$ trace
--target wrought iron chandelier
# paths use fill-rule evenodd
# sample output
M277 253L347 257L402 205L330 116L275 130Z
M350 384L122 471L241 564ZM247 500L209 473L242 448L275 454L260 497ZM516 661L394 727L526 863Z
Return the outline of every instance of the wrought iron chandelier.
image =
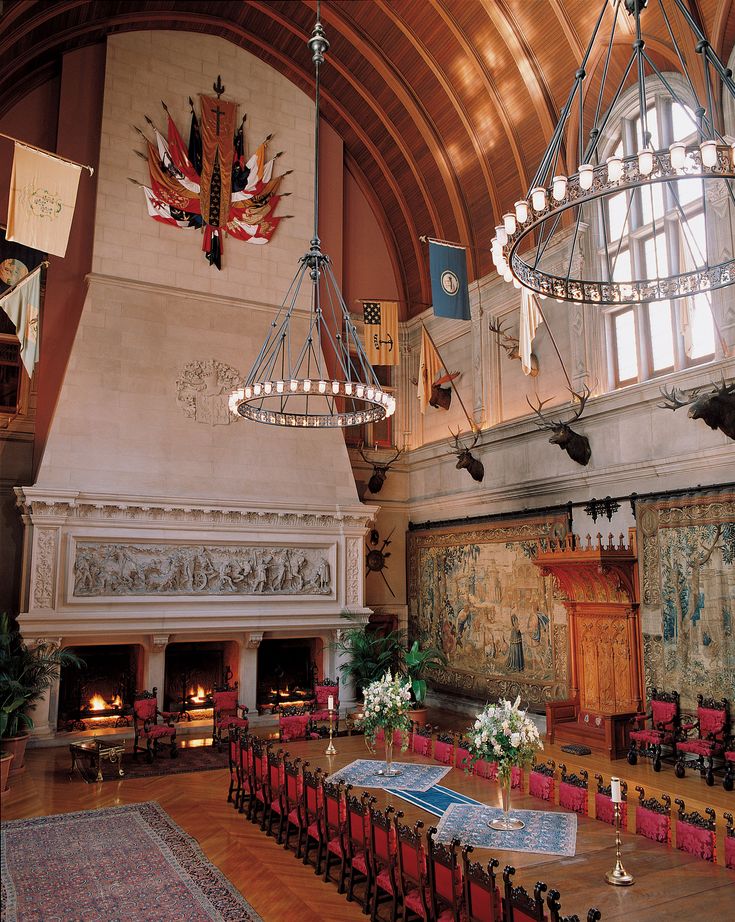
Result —
M320 68L329 45L319 18L319 7L317 3L317 21L308 43L315 69L314 211L313 236L261 349L242 387L230 396L230 409L244 417L262 423L287 427L346 427L379 421L395 412L395 398L383 389L368 359L334 275L329 257L321 251L318 228ZM305 333L294 332L294 326L304 326L298 304L306 305L308 299L309 307ZM325 360L325 353L330 357L331 372Z
M650 0L632 0L603 0L600 14L558 122L525 198L515 203L514 210L503 215L492 242L493 263L506 281L560 301L606 305L653 302L690 296L728 286L735 281L733 234L735 203L733 192L735 146L725 137L720 118L722 94L735 95L732 73L719 59L682 0ZM711 259L706 242L686 233L679 247L684 251L676 272L655 254L653 269L618 262L622 241L630 229L631 214L647 213L656 229L654 199L685 226L694 183L709 227L718 220L730 244ZM606 130L620 113L615 107L633 76L638 89L634 125L637 153L626 155L619 149L603 160ZM657 125L648 123L651 85L680 105L688 117L689 139L663 138L653 147ZM680 79L663 72L645 46L641 25L657 6L679 68ZM632 52L622 71L611 60L617 34L632 26ZM677 34L691 36L703 70L694 77L689 71ZM588 227L597 233L598 259L580 259L580 242ZM566 177L561 168L565 152L569 161L578 158L577 172ZM608 10L612 10L612 27L603 45L601 29ZM616 223L611 221L610 200L620 194ZM594 59L593 48L604 50Z

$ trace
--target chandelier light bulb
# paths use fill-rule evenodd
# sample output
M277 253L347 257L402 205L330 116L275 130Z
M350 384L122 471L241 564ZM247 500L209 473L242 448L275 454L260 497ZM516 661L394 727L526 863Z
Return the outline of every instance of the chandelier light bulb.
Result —
M644 148L639 151L637 156L638 160L638 169L640 174L644 176L650 175L653 170L654 164L654 151L650 148Z
M324 380L319 380L318 385L318 390L320 394L324 394L326 391L326 381Z
M517 224L516 223L516 217L514 213L509 212L503 215L503 221L505 230L507 235L512 235L515 233Z
M508 235L505 229L504 225L499 225L495 227L496 233L496 237L501 246L505 246L508 241Z
M337 394L339 393L340 387L339 382L337 381L332 381L332 393L336 395Z
M298 389L298 381L295 379L291 379L290 384L290 388L291 392L296 392Z
M513 277L512 280L513 287L518 290L520 290L521 286L520 282L517 278Z
M560 202L565 198L567 186L567 177L562 175L553 177L552 185L552 195L556 202Z
M264 392L266 395L270 395L272 391L273 386L271 381L265 381L263 387Z
M592 164L587 163L583 164L580 164L578 170L580 188L584 191L588 191L592 187L594 178L594 168Z
M680 141L672 143L669 148L671 165L672 169L681 170L684 168L686 161L686 147L684 143Z
M717 144L715 140L705 140L700 144L700 149L703 167L710 169L714 168L717 164Z
M546 207L547 198L545 186L536 186L531 191L531 203L534 210L539 213L543 211Z
M606 160L607 170L607 176L608 182L614 183L619 182L623 174L623 166L622 159L617 156L612 156Z
M516 201L514 206L515 210L516 219L519 224L523 224L527 222L529 217L529 213L528 202L525 200Z
M253 386L253 392L254 396L259 397L262 391L262 386L259 382L255 382Z
M514 277L510 268L506 265L503 275L504 281L511 283Z
M276 392L281 395L284 391L284 382L283 380L280 380L276 381Z
M312 383L310 379L305 379L303 382L303 391L306 393L310 392Z

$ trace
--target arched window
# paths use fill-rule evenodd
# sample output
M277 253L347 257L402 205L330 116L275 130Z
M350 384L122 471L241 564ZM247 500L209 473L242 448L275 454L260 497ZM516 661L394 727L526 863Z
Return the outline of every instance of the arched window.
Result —
M618 194L597 207L606 207L606 215L598 215L597 258L602 261L603 273L617 281L651 278L692 270L705 263L707 250L706 207L701 180L686 179L668 184L657 184ZM715 334L709 294L703 293L691 297L645 304L634 303L610 309L605 316L611 388L621 387L711 360L715 358ZM697 135L694 112L680 101L671 98L659 81L650 80L647 115L650 146L655 150L666 148L675 141L693 141ZM637 88L621 97L608 123L608 141L604 148L604 156L635 154L643 145ZM676 82L676 75L669 75L672 84Z

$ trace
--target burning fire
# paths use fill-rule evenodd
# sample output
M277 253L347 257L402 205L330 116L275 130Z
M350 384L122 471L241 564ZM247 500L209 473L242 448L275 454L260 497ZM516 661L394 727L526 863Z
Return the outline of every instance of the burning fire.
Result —
M114 696L111 702L108 703L99 693L92 696L89 702L89 709L92 711L102 711L115 708L122 706L122 701L119 695Z
M207 695L203 687L199 685L196 690L196 695L192 687L189 691L189 697L193 703L202 703L206 702Z

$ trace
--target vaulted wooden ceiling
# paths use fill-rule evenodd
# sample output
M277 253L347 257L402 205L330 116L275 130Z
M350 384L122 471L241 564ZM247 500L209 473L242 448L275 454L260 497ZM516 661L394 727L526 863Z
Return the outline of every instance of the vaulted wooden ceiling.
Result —
M490 272L489 242L500 217L528 188L601 8L601 0L323 0L322 17L331 46L323 72L324 114L343 137L348 155L394 246L409 314L420 312L431 299L426 256L418 237L424 233L468 245L471 277ZM173 29L217 34L257 55L309 93L313 93L313 70L306 44L315 20L315 0L5 0L0 27L0 114L58 69L62 52L104 39L110 33L140 29ZM694 18L703 25L717 54L726 60L735 39L734 0L685 0ZM653 1L645 15L647 47L664 62L674 58L663 21ZM631 32L618 36L620 61L630 53ZM694 58L693 42L685 50Z

